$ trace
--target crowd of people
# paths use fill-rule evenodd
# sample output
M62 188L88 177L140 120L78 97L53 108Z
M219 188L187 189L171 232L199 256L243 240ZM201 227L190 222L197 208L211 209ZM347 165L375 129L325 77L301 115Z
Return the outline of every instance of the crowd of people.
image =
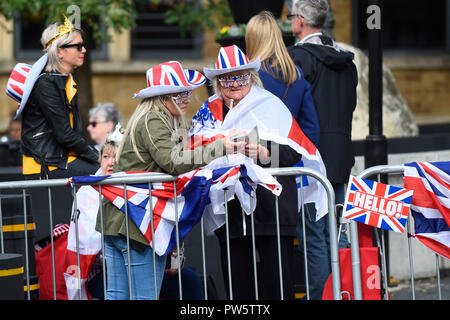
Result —
M11 76L6 92L20 103L16 116L21 118L22 131L20 137L23 155L23 175L27 180L48 179L129 171L159 172L177 175L208 165L214 160L234 154L243 154L262 167L290 167L302 165L303 156L298 146L306 142L319 150L336 195L336 203L344 202L344 185L348 180L354 160L351 148L351 132L352 114L356 105L357 72L353 60L353 54L342 49L321 31L330 7L326 0L296 0L292 6L292 31L298 42L287 49L276 21L270 12L263 11L252 18L245 29L246 53L235 45L220 48L216 64L200 71L185 69L179 61L169 61L150 67L146 73L147 86L134 94L137 105L125 128L120 127L121 114L113 103L100 103L89 111L88 130L92 143L84 137L76 83L72 75L73 70L83 65L86 49L83 34L66 19L64 23L54 23L44 30L41 40L45 55L28 69L19 63L13 71L34 80L20 83ZM250 216L244 215L239 199L228 201L229 223L214 231L220 244L222 270L228 298L232 287L233 300L267 299L294 299L294 238L307 245L309 278L312 299L320 299L325 282L330 273L328 227L326 217L316 221L314 204L298 209L299 196L296 176L282 176L277 179L283 188L277 207L271 192L263 188L256 189L257 204L253 213L257 266L257 296L254 279L252 236ZM167 276L175 273L167 262L169 257L156 255L139 228L105 197L101 205L103 209L103 229L97 217L96 231L104 231L106 267L106 300L130 299L129 281L133 299L158 299L163 283L171 281ZM185 117L194 90L204 85L207 78L213 86L214 92L197 111L190 124ZM236 138L249 133L254 127L258 130L258 140L245 140ZM281 271L278 262L277 222L279 225L281 253ZM119 132L121 136L120 142L112 143L111 134ZM302 214L305 215L306 240L302 233ZM345 236L341 236L342 246L347 246ZM283 292L279 292L281 276ZM201 299L203 294L191 295ZM232 276L229 280L228 265Z

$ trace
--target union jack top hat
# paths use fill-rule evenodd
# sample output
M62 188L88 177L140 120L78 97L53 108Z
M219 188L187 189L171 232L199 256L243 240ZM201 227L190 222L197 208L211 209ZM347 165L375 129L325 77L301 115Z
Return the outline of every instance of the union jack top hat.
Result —
M11 73L6 86L6 94L19 103L18 105L15 117L16 118L21 114L26 104L35 83L44 68L46 64L48 59L47 54L44 54L39 60L35 62L32 66L24 63L20 63L16 64L16 65Z
M214 68L204 68L203 70L206 77L211 80L217 76L223 74L235 71L250 69L254 69L258 71L260 67L260 58L258 57L254 61L250 62L247 56L235 45L231 45L233 46L221 47L219 52L217 60Z
M147 70L146 76L147 78L147 87L137 92L132 97L140 99L156 96L193 90L202 85L206 82L206 78L198 71L187 69L183 69L181 65L178 61L167 61L151 68Z

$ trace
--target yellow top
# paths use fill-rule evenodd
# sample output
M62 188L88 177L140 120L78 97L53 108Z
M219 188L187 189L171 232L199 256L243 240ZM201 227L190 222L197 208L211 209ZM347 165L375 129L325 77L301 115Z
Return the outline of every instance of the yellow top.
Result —
M30 156L23 155L23 175L34 174L39 174L41 171L41 164L35 161L33 157L28 157ZM71 75L69 75L66 84L66 94L70 104L77 91L76 88L76 84ZM76 154L72 153L69 153L68 162L69 163L77 159ZM73 113L74 112L70 111L70 124L73 129ZM49 171L53 171L59 168L56 166L48 166Z

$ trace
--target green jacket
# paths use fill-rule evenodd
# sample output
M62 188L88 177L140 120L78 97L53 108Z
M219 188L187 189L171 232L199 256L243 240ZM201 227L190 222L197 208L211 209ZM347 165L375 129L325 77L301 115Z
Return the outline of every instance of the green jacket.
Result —
M206 164L215 159L225 155L225 148L221 139L204 146L196 148L195 150L182 150L182 145L180 141L172 138L174 130L169 129L161 118L162 117L171 124L172 119L165 113L151 112L144 116L140 119L136 127L135 134L136 145L144 162L138 157L133 149L130 135L126 140L118 162L114 163L114 172L129 171L138 171L161 172L173 175L178 175L193 170ZM104 234L115 236L121 235L126 237L126 229L125 214L118 209L107 199L103 199L103 210ZM136 225L128 217L129 234L131 239L148 246L149 244ZM97 218L96 230L100 232L100 214ZM149 128L152 139L151 141L149 137L146 127Z

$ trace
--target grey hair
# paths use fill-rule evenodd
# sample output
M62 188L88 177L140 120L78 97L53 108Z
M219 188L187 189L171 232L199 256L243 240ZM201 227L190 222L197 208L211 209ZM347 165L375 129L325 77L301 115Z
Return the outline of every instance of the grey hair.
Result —
M249 71L251 75L252 83L262 88L263 88L263 85L258 73L259 72L254 69L249 69ZM218 79L218 75L211 80L211 83L213 87L213 91L217 96L221 96L220 85Z
M328 0L295 0L293 7L293 14L297 14L302 16L305 20L306 23L309 27L317 29L321 29L324 25L329 7Z
M98 115L103 118L103 121L107 122L111 121L114 123L114 127L120 122L121 116L120 112L118 111L116 107L113 103L109 102L103 103L101 102L96 105L96 107L90 109L88 114L91 119L91 117L93 118Z
M74 30L59 37L52 41L52 43L48 47L42 50L48 55L48 61L45 68L45 72L53 72L62 70L62 65L58 56L58 48L63 45L68 44L74 39L77 34L83 34L78 30ZM57 27L63 24L58 22L47 27L43 32L41 38L41 43L43 47L52 39L58 34Z

